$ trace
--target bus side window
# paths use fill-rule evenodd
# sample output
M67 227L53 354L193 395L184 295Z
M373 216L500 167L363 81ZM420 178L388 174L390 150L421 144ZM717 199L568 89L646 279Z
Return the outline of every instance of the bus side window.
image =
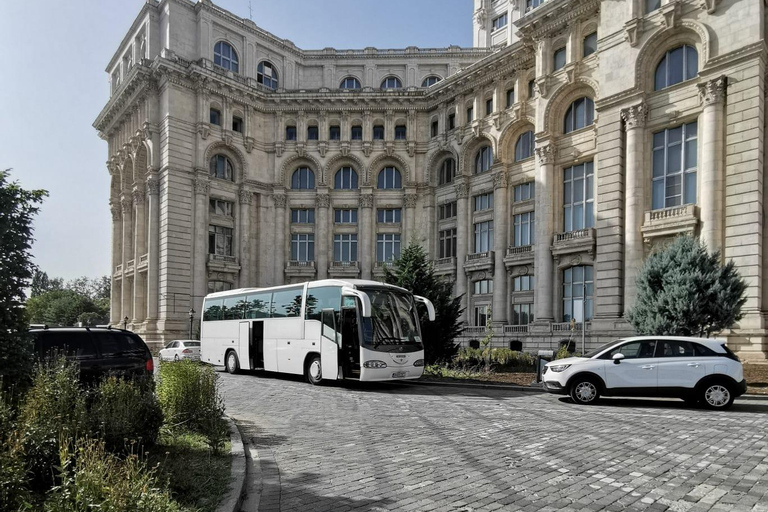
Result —
M242 297L228 297L224 299L224 306L223 304L224 314L223 319L225 320L242 319L241 310L238 305L238 304Z
M303 288L293 288L291 289L273 291L272 318L295 317L300 316L303 297Z
M305 318L308 320L314 320L321 321L323 309L333 309L336 314L337 322L339 321L340 306L341 300L341 287L319 287L317 288L309 288L307 294L307 301Z
M248 308L246 314L246 318L251 319L260 319L269 318L270 312L271 293L262 293L264 294L250 295L247 298Z
M223 320L223 311L222 307L223 303L223 299L210 299L205 301L204 308L204 315L203 317L204 321L208 321Z

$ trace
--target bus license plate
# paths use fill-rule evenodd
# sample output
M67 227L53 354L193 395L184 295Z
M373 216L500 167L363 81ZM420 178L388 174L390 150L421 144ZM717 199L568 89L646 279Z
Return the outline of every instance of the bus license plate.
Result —
M402 378L407 376L407 372L403 371L401 372L396 372L392 373L392 378Z

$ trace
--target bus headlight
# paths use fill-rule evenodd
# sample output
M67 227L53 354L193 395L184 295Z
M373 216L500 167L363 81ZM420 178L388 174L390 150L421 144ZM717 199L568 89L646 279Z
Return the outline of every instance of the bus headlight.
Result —
M377 360L372 360L374 361L368 361L363 364L364 369L365 368L385 368L388 366L385 362Z
M414 367L423 367L424 365L424 360L422 359L418 359L420 360L416 360L413 364Z

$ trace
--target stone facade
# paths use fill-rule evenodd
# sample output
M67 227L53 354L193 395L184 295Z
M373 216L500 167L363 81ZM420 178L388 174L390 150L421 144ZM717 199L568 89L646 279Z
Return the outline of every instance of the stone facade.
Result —
M440 273L454 277L466 309L465 343L483 336L485 315L492 309L496 346L555 349L585 324L589 346L632 332L622 315L634 299L634 277L650 249L677 233L692 232L734 261L749 285L744 318L724 335L741 356L763 360L767 355L768 263L764 202L765 6L763 0L646 0L474 0L474 48L303 50L204 0L148 0L108 66L112 96L94 124L109 146L110 200L113 222L112 323L126 323L151 342L186 336L191 308L198 312L208 290L269 285L340 276L377 279L400 244L417 241L430 252Z

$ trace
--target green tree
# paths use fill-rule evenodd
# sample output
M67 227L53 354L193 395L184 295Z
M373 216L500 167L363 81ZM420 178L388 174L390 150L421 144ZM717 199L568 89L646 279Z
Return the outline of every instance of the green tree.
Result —
M101 308L88 297L72 290L66 289L62 290L53 290L42 294L27 301L27 309L31 323L39 323L54 326L73 326L79 321L86 321L90 324L107 323L109 319L109 309ZM84 315L89 313L96 313L96 315Z
M31 260L30 250L33 239L32 220L39 210L39 205L48 194L43 190L25 190L16 182L9 182L10 170L0 171L0 256L0 325L0 378L5 386L9 386L30 375L32 359L31 341L24 334L28 328L24 307L26 297L25 290L30 284L35 267Z
M671 335L706 336L728 328L742 317L741 309L746 300L745 296L746 284L739 275L732 260L722 266L719 253L710 254L702 242L689 236L679 236L669 245L652 253L646 260L637 279L637 294L636 305L627 314L628 319L639 333L653 335Z
M401 254L400 258L395 262L392 270L386 267L384 281L389 284L397 285L430 300L435 308L435 322L429 322L425 308L419 308L420 319L424 341L426 363L431 364L450 360L457 352L458 346L454 341L462 332L460 317L463 310L460 305L461 297L453 297L453 283L447 279L436 275L432 264L423 248L419 244L411 243Z

